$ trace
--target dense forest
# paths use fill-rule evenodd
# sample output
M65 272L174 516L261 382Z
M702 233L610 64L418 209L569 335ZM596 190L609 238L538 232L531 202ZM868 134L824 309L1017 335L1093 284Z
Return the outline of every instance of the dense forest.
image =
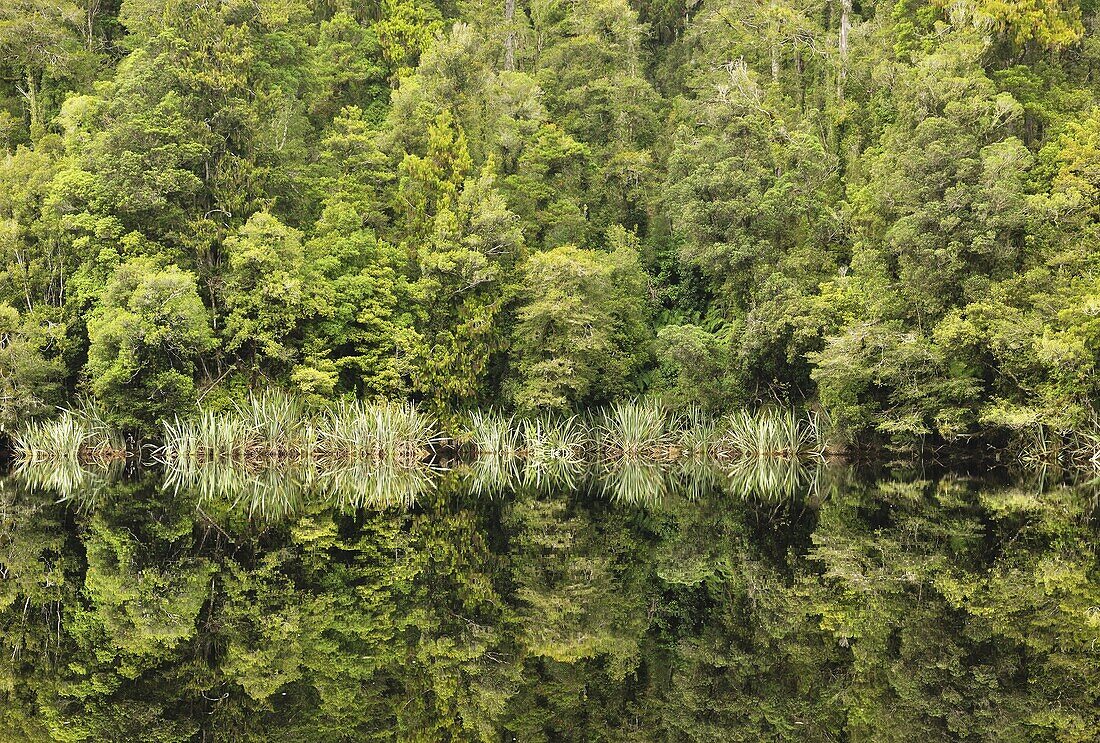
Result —
M435 413L496 406L522 413L577 410L625 398L653 395L671 408L717 411L780 402L822 410L848 440L964 442L1029 429L1063 435L1095 429L1100 389L1100 110L1098 6L1068 0L588 0L203 0L5 0L0 9L0 417L6 428L79 399L95 401L123 428L139 432L200 405L218 407L261 387L279 387L309 400L408 399Z

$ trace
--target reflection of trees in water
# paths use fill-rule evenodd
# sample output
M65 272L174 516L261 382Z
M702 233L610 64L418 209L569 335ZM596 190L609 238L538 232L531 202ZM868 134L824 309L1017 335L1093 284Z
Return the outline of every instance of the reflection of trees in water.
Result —
M934 480L891 481L836 491L822 508L809 561L822 572L820 579L804 577L802 590L820 618L820 628L839 645L851 649L848 686L863 706L852 733L866 737L893 727L918 740L962 736L1009 741L1025 728L1041 739L1073 739L1080 731L1097 729L1097 681L1100 668L1095 651L1100 631L1094 608L1100 604L1100 585L1096 583L1097 543L1085 493L1059 485L1043 491L1027 486L982 488L965 479L948 477Z
M2 732L12 739L45 740L76 729L91 740L328 740L380 738L446 740L1016 740L1023 729L1038 739L1087 739L1100 723L1098 539L1092 490L1030 483L989 486L962 477L861 479L842 467L807 473L754 475L680 466L658 469L619 466L524 487L521 472L496 481L504 498L472 497L475 474L458 470L419 490L415 508L344 508L342 503L403 505L415 486L363 472L345 473L360 485L341 503L322 473L286 474L305 503L262 526L212 539L194 517L194 501L232 503L226 490L191 482L185 494L147 478L91 510L69 512L49 501L27 497L23 480L5 481L0 540L0 654L7 709Z

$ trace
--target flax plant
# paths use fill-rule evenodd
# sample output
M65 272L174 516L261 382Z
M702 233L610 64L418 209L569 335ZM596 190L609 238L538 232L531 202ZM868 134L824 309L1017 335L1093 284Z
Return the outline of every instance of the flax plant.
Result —
M517 424L515 418L493 411L475 411L470 414L466 428L460 435L459 439L472 445L478 456L514 457L519 455L524 445L523 432Z
M323 457L339 459L385 459L393 461L413 462L426 456L435 440L433 421L410 403L396 403L392 402L372 403L357 402L339 404L319 420L317 452Z
M674 458L677 454L672 433L675 423L655 400L618 402L604 412L601 424L596 427L599 437L599 449L601 454L615 458L646 458L654 460Z
M381 459L409 463L425 457L434 440L434 422L409 403L383 402L341 402L323 411L310 411L298 400L279 391L251 395L246 404L224 412L202 410L194 419L165 423L164 442L157 457L164 461L191 459L202 461L220 460L301 462L306 461L351 461L361 459Z
M590 449L591 429L577 416L561 419L545 415L537 418L524 420L522 424L523 454L528 461L541 462L555 460L579 462L583 460Z
M816 424L798 416L792 409L763 408L755 412L741 410L726 416L724 434L718 446L718 456L725 458L766 457L795 458L820 452Z
M13 451L17 461L36 462L60 461L105 463L126 457L126 447L121 433L108 423L99 409L93 406L86 406L75 410L62 410L58 417L50 420L32 422L13 435Z

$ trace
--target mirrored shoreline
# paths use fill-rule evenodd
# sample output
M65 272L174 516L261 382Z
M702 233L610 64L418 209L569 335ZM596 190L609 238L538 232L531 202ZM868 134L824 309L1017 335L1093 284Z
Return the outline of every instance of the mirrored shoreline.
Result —
M753 467L720 467L709 461L580 463L481 458L470 462L400 467L379 463L345 468L212 466L174 467L18 467L0 480L0 739L206 742L210 741L509 740L1072 740L1100 728L1100 483L1063 481L1052 474L854 466L765 459Z

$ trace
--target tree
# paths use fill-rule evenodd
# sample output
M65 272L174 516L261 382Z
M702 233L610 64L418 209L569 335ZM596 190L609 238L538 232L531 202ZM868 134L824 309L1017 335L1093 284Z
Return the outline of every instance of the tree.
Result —
M389 95L387 71L381 61L381 49L376 29L359 22L347 12L340 12L319 25L320 36L312 57L313 76L317 82L317 88L310 91L314 101L311 107L311 114L324 125L346 107L355 107L366 112L369 120L376 121L382 118Z
M329 200L306 248L307 261L323 276L318 288L318 313L307 328L303 347L306 353L305 365L294 371L300 382L305 382L308 369L313 371L307 392L330 395L337 387L368 397L401 395L407 391L415 370L415 355L420 346L420 339L415 329L414 290L403 273L404 261L400 250L380 239L364 223L364 215L338 194ZM331 372L320 382L319 377L326 363L331 364Z
M300 350L302 322L323 310L314 288L317 278L313 267L307 264L301 233L283 224L275 217L265 212L257 212L224 245L224 259L226 264L224 293L221 300L226 309L222 331L225 351L236 355L255 371L272 370L277 374L293 364Z
M119 266L112 275L95 310L88 321L89 349L87 371L91 391L121 426L132 429L144 427L189 410L194 402L195 359L215 346L207 312L198 296L194 275L175 266L166 266L151 258L135 258Z
M10 430L28 418L48 412L50 402L58 402L58 378L61 372L61 366L56 359L46 357L42 350L53 340L48 329L35 326L10 305L0 303L0 431Z
M612 252L585 250L568 245L532 255L523 266L516 326L512 334L512 367L509 392L516 407L524 411L567 410L608 401L639 389L639 374L648 361L649 343L644 296L646 281L628 233L620 231L612 239L616 246Z
M414 267L416 279L414 289L422 312L417 328L422 340L416 359L415 388L438 409L467 406L478 400L491 376L493 358L502 348L504 335L498 321L502 314L512 265L520 251L522 239L518 221L496 189L491 159L475 176L463 130L448 112L443 112L429 131L428 149L423 157L409 153L401 160L398 199L404 210L399 232Z
M697 325L665 325L657 331L656 354L658 362L656 390L675 409L686 409L694 406L703 410L715 412L726 409L730 398L727 350L720 338Z
M12 0L0 8L0 49L5 57L0 67L0 74L14 79L16 88L24 101L31 141L37 140L45 133L47 96L55 97L57 93L48 89L49 83L62 84L73 76L86 55L80 41L79 31L82 14L77 5L69 1Z

